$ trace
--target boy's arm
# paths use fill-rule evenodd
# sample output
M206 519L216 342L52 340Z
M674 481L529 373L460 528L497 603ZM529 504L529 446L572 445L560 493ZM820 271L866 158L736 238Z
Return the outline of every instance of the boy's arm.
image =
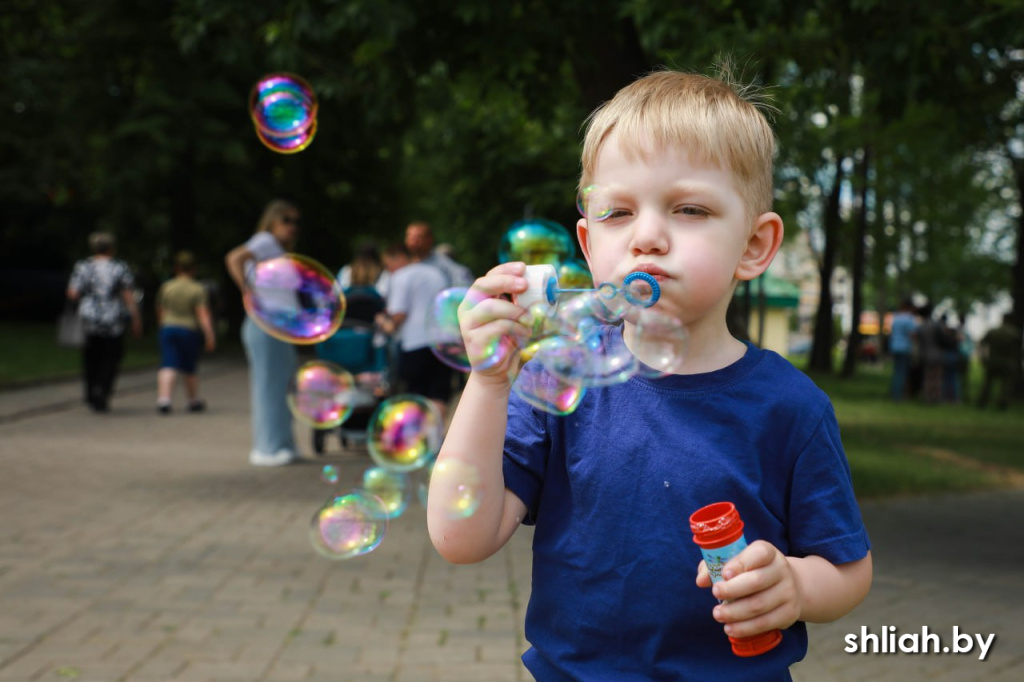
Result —
M865 557L856 561L836 565L819 556L810 556L802 558L786 557L794 572L801 604L798 620L815 623L824 623L836 620L847 614L863 601L871 586L873 571L872 557L869 551Z
M502 468L503 451L509 394L508 390L482 380L476 373L472 373L467 382L434 467L427 498L428 529L435 548L447 561L458 564L479 562L491 556L506 543L518 526L527 511L523 502L505 487ZM470 465L479 477L479 506L471 516L463 518L451 512L453 501L458 498L459 473L466 468L460 465ZM455 460L460 466L452 467L452 475L440 474Z
M470 360L474 367L461 396L433 470L427 500L428 531L435 548L447 560L454 563L472 563L484 560L503 546L518 526L526 511L525 504L505 488L502 467L508 403L511 387L509 372L518 362L518 352L508 352L499 361L483 363L488 352L509 336L528 336L529 330L520 320L524 309L500 297L506 293L518 293L526 290L525 267L522 263L507 263L498 266L472 284L459 310L460 327ZM460 495L460 471L469 468L478 475L479 508L467 518L453 512Z

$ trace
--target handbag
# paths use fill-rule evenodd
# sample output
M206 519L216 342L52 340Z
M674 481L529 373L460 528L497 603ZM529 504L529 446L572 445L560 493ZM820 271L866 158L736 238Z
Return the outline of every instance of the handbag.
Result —
M79 348L83 346L85 339L84 326L81 318L77 311L77 306L69 301L65 306L64 310L58 319L57 341L59 346L73 348Z

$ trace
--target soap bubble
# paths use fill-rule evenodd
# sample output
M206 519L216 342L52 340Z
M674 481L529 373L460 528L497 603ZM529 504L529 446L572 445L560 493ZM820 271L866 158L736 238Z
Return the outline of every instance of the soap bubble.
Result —
M572 237L567 229L554 221L541 218L516 221L505 233L499 245L498 258L499 262L522 261L528 265L553 264L557 267L561 262L575 255L575 245Z
M564 289L591 288L594 286L592 276L585 261L574 258L570 258L562 261L557 270L557 275L559 287Z
M589 387L606 386L624 382L636 373L638 366L636 358L625 345L618 333L604 333L610 329L590 320L581 325L578 339L570 340L565 337L556 337L545 341L534 358L553 375L570 385Z
M301 366L289 386L287 401L293 415L302 422L319 429L329 429L340 425L352 414L356 393L356 385L353 376L345 369L333 363L323 360L311 360Z
M296 344L314 344L332 336L340 326L345 312L346 302L340 286L331 273L322 265L313 259L295 254L287 254L280 257L259 262L251 268L246 277L248 289L242 300L250 319L270 335L283 341Z
M408 490L407 475L380 467L371 467L364 471L363 478L363 489L379 499L391 519L401 516L407 508L410 496Z
M519 372L512 385L512 391L527 403L545 412L555 415L566 415L575 411L587 390L578 382L567 380L557 376L546 369L540 360L543 356L543 348L548 344L562 343L561 337L550 337L529 345L523 351L524 360L537 356L538 362L527 365Z
M311 521L310 538L315 551L330 559L341 560L365 554L377 548L383 539L388 528L388 514L381 500L364 490L354 489L344 494L332 497L315 513Z
M392 471L408 472L425 466L438 452L443 436L443 425L440 410L429 400L421 396L409 394L401 394L383 401L371 416L367 432L367 446L372 459L380 466Z
M340 475L339 468L334 465L324 465L321 472L321 480L326 483L335 484L339 481Z
M642 364L638 368L638 374L650 378L655 378L679 372L683 364L687 333L681 321L676 318L653 309L642 309L638 314L635 323L632 344L636 355Z
M467 287L453 287L441 291L435 298L426 322L426 331L432 352L441 362L456 370L467 372L471 369L470 362L459 326L458 309L468 292Z
M606 220L612 215L614 207L609 192L597 184L592 184L580 190L577 197L577 209L581 215L589 220L602 221Z
M288 154L303 150L313 141L317 127L318 100L307 80L293 74L283 73L274 73L261 78L250 91L249 104L250 114L260 141L272 151Z
M453 458L448 458L434 464L431 474L430 485L439 498L445 500L444 513L450 518L467 518L477 511L481 500L481 483L478 469L472 464Z

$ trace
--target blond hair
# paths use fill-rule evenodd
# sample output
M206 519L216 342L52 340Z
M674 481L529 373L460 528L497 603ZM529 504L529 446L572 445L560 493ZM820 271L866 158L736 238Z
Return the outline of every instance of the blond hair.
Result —
M618 91L614 98L598 107L588 118L581 161L582 170L579 186L581 190L592 183L599 152L610 134L615 131L625 153L643 158L651 151L671 146L685 148L695 161L709 163L734 174L737 187L752 218L771 210L773 198L773 160L775 145L774 135L763 109L770 109L761 99L761 93L752 86L741 87L731 82L730 67L725 63L716 77L664 70L652 72Z
M286 213L298 212L297 207L291 203L287 201L279 199L274 199L267 204L261 216L257 225L256 233L269 231L276 220Z

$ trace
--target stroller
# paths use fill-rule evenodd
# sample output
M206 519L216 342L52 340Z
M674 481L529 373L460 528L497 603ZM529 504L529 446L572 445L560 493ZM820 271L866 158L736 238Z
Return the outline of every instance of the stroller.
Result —
M389 368L387 344L375 344L374 316L384 308L383 301L376 292L363 292L355 288L346 291L347 311L346 319L335 334L314 347L318 358L340 365L352 374L355 381L354 404L352 412L346 421L333 429L312 429L312 445L316 455L324 455L328 433L337 432L342 448L365 443L370 418L380 403L388 397L392 383Z

